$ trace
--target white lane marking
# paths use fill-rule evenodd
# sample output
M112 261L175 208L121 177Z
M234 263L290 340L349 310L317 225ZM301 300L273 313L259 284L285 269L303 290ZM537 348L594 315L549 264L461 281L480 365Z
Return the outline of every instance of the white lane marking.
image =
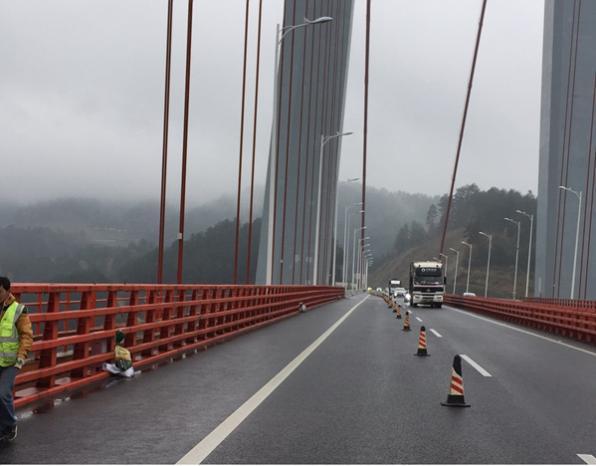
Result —
M581 459L587 464L591 464L596 465L596 457L592 456L594 455L584 454L577 454L577 456Z
M529 335L575 350L596 357L596 353L564 342L547 337L506 324L493 320L479 316L469 312L456 309L450 306L445 306L450 310L464 314L490 323L504 327Z
M431 328L430 331L434 334L439 338L442 338L442 335L440 334L435 330Z
M423 320L418 317L416 317L416 320L420 321L418 322L423 322Z
M488 372L468 356L463 354L459 355L482 375L485 377L492 377L490 373Z
M339 319L326 331L312 343L251 397L209 434L204 438L183 457L176 464L199 464L208 456L284 381L300 364L324 342L330 335L334 331L350 316L352 312L364 302L369 297L366 296Z

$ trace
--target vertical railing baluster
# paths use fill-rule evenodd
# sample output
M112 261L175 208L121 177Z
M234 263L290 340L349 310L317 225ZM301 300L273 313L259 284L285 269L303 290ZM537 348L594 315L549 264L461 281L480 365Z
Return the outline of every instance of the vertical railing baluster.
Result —
M81 296L80 309L83 310L91 310L96 308L96 294L94 290L87 290L82 292ZM74 344L73 360L83 360L90 356L91 343L87 341ZM77 329L77 335L90 335L93 323L93 316L86 316L78 318ZM92 367L84 366L71 371L71 378L82 378L90 375Z
M40 361L39 365L40 369L56 367L57 358L57 347L45 349L40 351ZM48 314L52 313L56 313L60 311L60 291L55 291L50 289L48 297L48 302L46 311ZM43 339L45 342L55 340L58 338L58 321L46 321L44 327ZM37 387L44 389L48 389L53 387L55 382L55 375L51 375L46 377L41 377L37 382Z

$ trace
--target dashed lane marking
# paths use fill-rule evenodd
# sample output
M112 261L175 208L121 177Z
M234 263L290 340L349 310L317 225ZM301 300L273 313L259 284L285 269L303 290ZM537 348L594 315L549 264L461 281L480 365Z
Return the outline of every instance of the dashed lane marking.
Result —
M442 335L435 330L433 329L431 329L429 330L439 338L442 338Z
M492 377L490 373L488 372L468 356L463 354L460 355L460 356L482 375L485 377Z
M581 459L587 464L589 464L596 465L596 457L592 456L594 455L584 454L577 454L577 456Z
M596 357L596 353L573 345L538 334L525 330L506 324L482 317L469 312L457 309L450 306L445 306L450 310L476 318L497 325L504 327L544 340L590 355Z
M418 317L416 317L416 320L420 321L418 322L423 322L423 320Z
M214 430L204 438L183 457L176 464L199 464L217 448L250 414L308 357L312 353L350 316L352 312L362 304L368 297L368 295L349 310L327 330L251 397L226 419Z

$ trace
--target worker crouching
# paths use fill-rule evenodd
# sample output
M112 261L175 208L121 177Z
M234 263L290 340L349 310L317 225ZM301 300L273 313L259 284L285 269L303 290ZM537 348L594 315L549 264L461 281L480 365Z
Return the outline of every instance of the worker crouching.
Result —
M122 345L125 337L124 333L118 330L115 337L116 343L114 350L114 363L104 363L103 369L115 375L119 375L128 378L132 377L134 374L134 369L132 365L132 359L130 351L123 346Z

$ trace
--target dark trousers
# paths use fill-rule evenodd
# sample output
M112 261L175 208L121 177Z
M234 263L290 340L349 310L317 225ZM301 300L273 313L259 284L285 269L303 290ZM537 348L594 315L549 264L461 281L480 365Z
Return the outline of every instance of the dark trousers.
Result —
M13 366L7 367L0 367L0 433L13 427L16 425L16 418L14 410L13 398L13 394L15 378L18 372L17 368Z

